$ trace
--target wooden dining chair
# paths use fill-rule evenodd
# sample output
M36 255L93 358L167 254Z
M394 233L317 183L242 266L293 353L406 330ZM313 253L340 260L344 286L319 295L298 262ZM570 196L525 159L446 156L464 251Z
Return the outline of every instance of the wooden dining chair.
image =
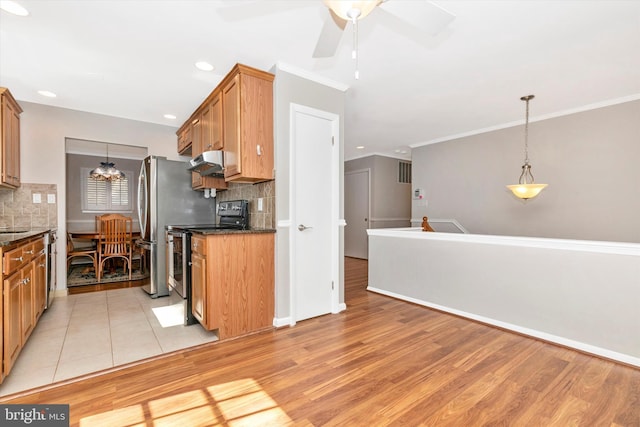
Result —
M97 248L98 256L98 270L97 277L100 281L104 272L105 261L110 259L119 258L124 260L123 273L128 268L129 276L129 280L131 280L132 268L132 218L119 214L106 214L98 217L98 236L99 236Z
M68 275L73 258L78 258L83 257L90 258L92 262L96 276L96 278L98 274L97 257L97 252L95 248L75 248L74 245L71 234L67 231L67 273Z

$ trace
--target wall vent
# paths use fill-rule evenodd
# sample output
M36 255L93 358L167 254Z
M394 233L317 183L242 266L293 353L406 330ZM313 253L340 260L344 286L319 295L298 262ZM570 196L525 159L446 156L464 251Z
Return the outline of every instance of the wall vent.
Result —
M411 166L412 166L410 162L400 161L398 163L398 182L401 183L411 183L411 177L412 171Z

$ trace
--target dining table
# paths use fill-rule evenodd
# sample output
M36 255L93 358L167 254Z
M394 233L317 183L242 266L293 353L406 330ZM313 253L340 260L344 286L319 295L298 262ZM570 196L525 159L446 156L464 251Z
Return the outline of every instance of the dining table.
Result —
M100 236L100 232L93 230L95 231L70 231L71 237L75 239L86 240L99 240ZM140 231L132 231L132 240L134 241L140 237Z

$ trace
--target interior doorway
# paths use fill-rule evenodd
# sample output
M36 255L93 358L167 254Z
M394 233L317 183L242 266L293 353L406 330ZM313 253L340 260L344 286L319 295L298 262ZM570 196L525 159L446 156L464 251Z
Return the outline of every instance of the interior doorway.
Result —
M345 201L344 207L346 224L344 236L344 256L364 259L368 259L368 240L367 229L371 227L369 226L370 210L370 169L364 169L345 173L344 187Z

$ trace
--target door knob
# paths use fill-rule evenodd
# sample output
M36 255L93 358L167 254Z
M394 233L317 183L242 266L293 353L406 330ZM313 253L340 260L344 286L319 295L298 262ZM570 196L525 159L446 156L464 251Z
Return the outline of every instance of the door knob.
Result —
M298 225L298 231L303 231L307 229L314 228L312 227L308 227L302 224Z

